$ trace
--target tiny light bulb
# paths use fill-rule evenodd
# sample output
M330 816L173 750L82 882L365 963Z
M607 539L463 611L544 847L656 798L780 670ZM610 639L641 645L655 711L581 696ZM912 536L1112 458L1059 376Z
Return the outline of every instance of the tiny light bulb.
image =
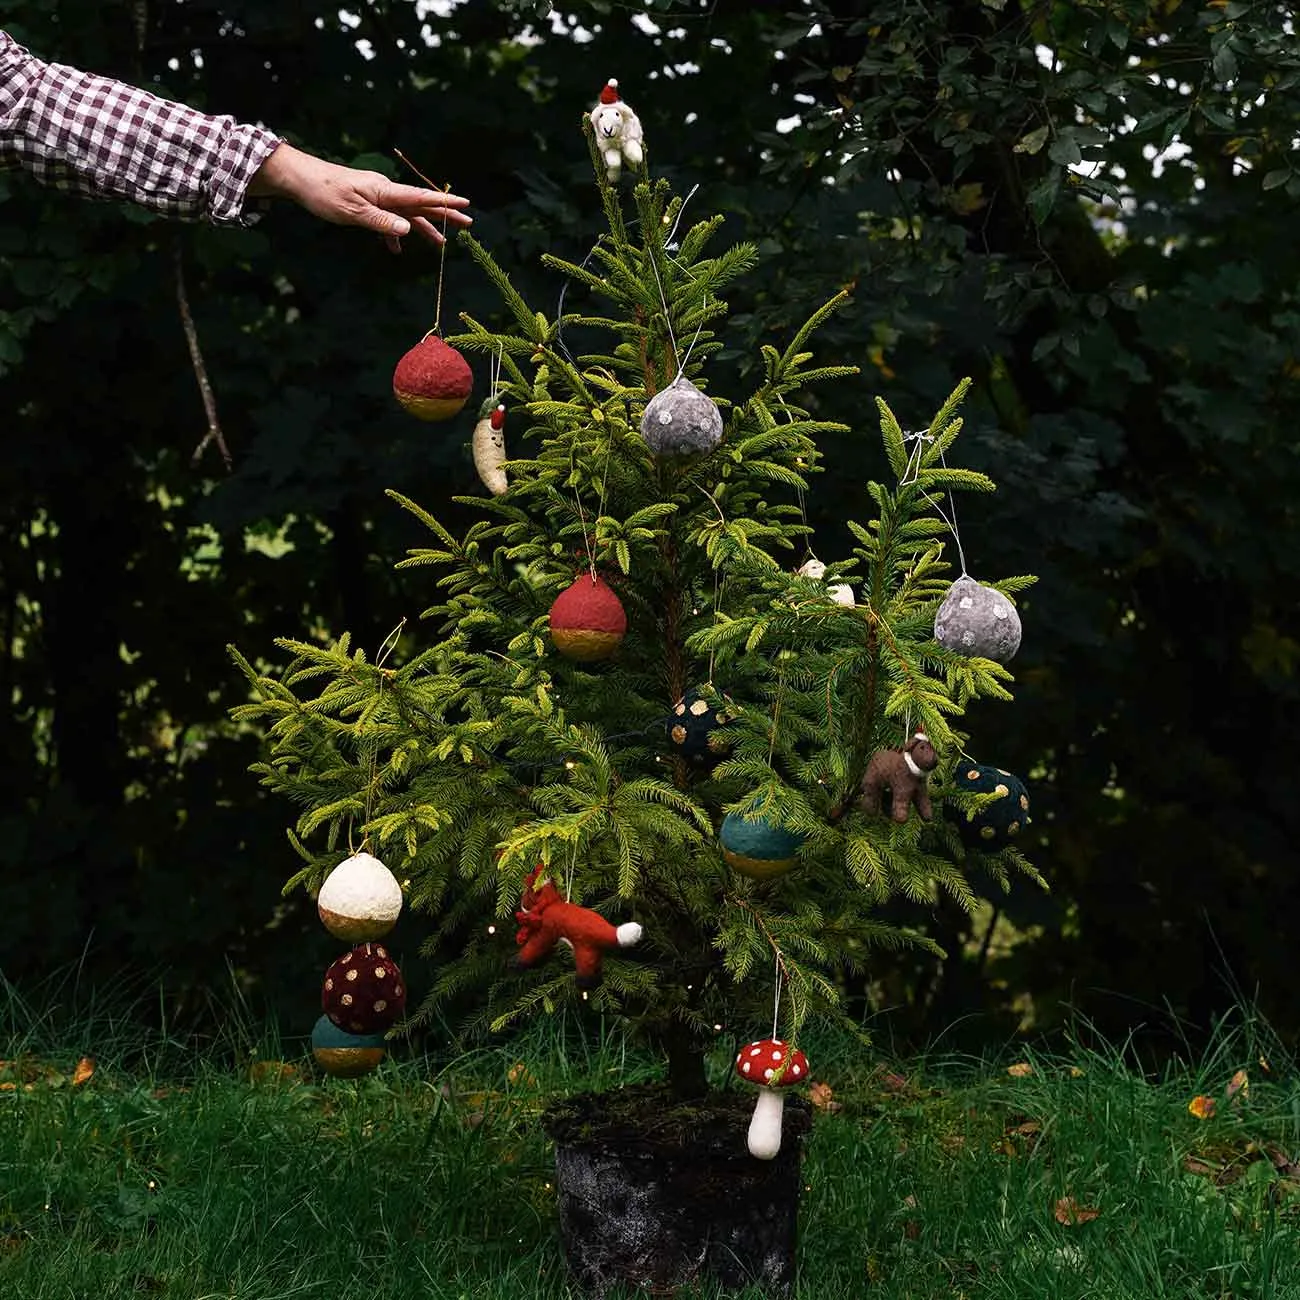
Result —
M714 1027L715 1032L721 1032L723 1028L722 1024L715 1024Z
M564 764L566 770L572 770L576 767L576 763L572 760L566 760Z
M493 935L496 933L496 929L495 925L489 925L487 928L487 932L489 935Z

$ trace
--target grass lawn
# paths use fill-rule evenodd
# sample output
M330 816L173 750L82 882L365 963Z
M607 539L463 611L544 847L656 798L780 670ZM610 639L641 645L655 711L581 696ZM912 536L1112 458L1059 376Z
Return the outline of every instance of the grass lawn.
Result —
M446 1300L569 1296L555 1234L551 1154L535 1120L548 1096L649 1077L614 1034L577 1056L543 1030L502 1050L442 1061L396 1057L361 1082L322 1080L296 1040L224 1069L163 1043L114 1047L112 1026L99 1025L48 1043L48 1031L15 1033L0 1048L0 1296L5 1300L292 1300ZM1300 1085L1290 1063L1263 1058L1248 1029L1225 1030L1207 1059L1152 1079L1127 1066L1121 1052L986 1061L885 1062L845 1043L816 1045L815 1073L834 1094L817 1112L805 1164L798 1298L910 1297L1300 1298L1300 1102Z

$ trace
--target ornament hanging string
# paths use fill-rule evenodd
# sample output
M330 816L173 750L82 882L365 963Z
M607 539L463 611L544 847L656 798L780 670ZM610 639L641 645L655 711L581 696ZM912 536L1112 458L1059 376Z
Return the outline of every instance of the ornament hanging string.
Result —
M952 534L957 551L962 578L969 577L958 525L955 500L951 489L946 494L948 508L946 512L939 500L921 488L920 494L930 505ZM900 487L910 486L918 480L926 443L932 443L934 438L927 430L911 433L904 433L904 440L914 444L899 483ZM946 457L940 452L940 465L947 470Z
M771 1038L777 1040L779 1025L780 1004L783 988L783 964L779 951L775 954L774 967L774 1000L773 1023Z
M772 1038L775 1038L779 1024L779 1012L785 984L790 982L783 953L759 911L747 900L738 896L731 896L728 901L749 912L771 948L774 956L775 978L774 1017Z
M556 345L571 364L576 364L575 359L563 340L563 313L569 283L566 279L561 287L556 310ZM679 208L677 219L665 243L665 250L671 250L678 225L684 215L686 206L699 188L698 183L689 192ZM584 257L579 266L579 270L585 270L597 250L593 248ZM626 224L631 227L641 223L638 216ZM679 268L681 264L670 258Z
M438 275L436 293L435 321L431 329L424 335L426 339L432 336L441 337L441 315L447 243L446 237L448 213L444 208L442 227L443 236L440 246ZM394 148L393 153L431 189L439 189L448 194L451 190L451 183L441 187L435 185L404 155L400 149Z
M807 554L806 559L818 559L810 538L811 532L808 521L805 489L801 482L796 488L796 497L804 532L804 537ZM785 414L789 425L793 425L795 421L794 413L785 401L783 396L778 396L780 407ZM805 468L801 456L796 462L800 469Z
M369 843L369 824L372 819L376 784L378 780L378 743L377 738L368 748L364 818L365 833L360 847L365 852ZM407 621L404 616L397 626L389 634L381 645L375 661L375 669L379 675L376 714L383 702L384 688L384 664L396 647ZM352 828L349 824L349 847L351 852L355 852L352 846Z
M503 364L504 350L504 343L498 340L497 353L490 363L489 383L492 397L499 397L500 377Z

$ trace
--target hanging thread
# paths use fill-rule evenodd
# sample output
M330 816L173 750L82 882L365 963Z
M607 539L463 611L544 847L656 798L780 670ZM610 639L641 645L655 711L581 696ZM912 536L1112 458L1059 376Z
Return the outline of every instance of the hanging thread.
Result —
M774 998L773 1025L771 1039L778 1041L779 1018L780 1006L783 988L783 964L779 950L775 953L774 964L775 969L774 982L775 989Z
M441 316L447 244L446 234L449 212L444 207L442 224L438 274L436 293L435 321L431 330L426 333L425 338L432 336L441 337ZM394 148L395 155L408 167L431 189L449 193L451 189L450 183L441 187L435 185L407 159L400 149Z
M955 501L951 489L945 493L949 507L946 512L938 500L923 489L919 489L922 496L929 504L951 532L958 555L961 578L969 577L958 525ZM904 440L915 444L909 455L904 473L899 482L899 487L910 486L918 481L924 452L924 444L934 442L933 436L927 431L904 433ZM946 457L940 451L940 464L947 470Z
M403 618L381 645L375 661L375 669L379 675L376 714L383 702L384 684L383 667L386 660L396 647L405 626L406 618ZM367 828L372 818L375 792L378 778L378 742L369 745L367 768L364 824ZM369 843L369 833L367 829L362 840L361 849L366 850ZM349 847L352 851L352 828L349 824Z

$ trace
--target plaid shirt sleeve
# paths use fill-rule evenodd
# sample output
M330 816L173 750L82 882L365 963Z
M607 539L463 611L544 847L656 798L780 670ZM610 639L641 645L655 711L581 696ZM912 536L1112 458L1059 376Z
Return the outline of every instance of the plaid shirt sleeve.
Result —
M245 192L253 175L281 141L262 127L239 124L230 116L210 116L121 83L61 65L41 62L0 30L0 167L21 167L46 185L98 198L127 200L173 217L228 225L251 224L257 216L244 213Z

